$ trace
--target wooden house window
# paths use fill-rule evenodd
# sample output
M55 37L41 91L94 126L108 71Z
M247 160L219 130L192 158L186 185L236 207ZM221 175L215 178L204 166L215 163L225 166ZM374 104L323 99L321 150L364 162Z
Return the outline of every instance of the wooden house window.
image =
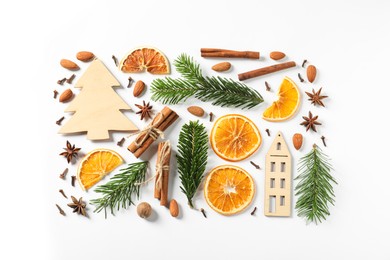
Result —
M281 150L281 144L282 143L278 142L276 148L277 150Z
M285 178L281 178L280 181L280 188L283 189L285 188Z
M286 167L286 163L285 162L281 162L281 165L280 172L285 172Z

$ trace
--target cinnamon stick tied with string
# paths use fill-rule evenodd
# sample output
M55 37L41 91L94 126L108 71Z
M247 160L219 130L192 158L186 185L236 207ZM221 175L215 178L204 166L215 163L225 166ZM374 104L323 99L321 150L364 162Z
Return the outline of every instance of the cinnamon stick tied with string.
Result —
M139 158L149 147L152 143L160 137L164 138L164 132L170 125L176 121L179 116L174 111L167 107L164 107L161 112L158 113L147 127L141 131L132 143L128 146L128 150L133 153L136 158Z
M170 143L171 142L168 141L159 143L158 148L156 167L156 177L155 182L154 197L160 200L160 205L164 206L168 206L168 193L169 175L170 167L171 147Z
M222 49L210 48L201 48L201 56L204 57L215 57L234 58L241 58L258 59L260 58L260 54L259 52L249 51L239 51Z

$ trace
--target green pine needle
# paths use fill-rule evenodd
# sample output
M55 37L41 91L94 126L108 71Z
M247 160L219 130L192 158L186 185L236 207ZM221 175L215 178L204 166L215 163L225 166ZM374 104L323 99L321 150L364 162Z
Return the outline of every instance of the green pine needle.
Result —
M182 184L180 187L182 192L187 196L189 207L194 208L193 202L192 200L199 186L202 181L207 162L208 136L204 126L197 121L190 121L189 124L183 125L179 136L177 160L179 176Z
M148 162L139 162L137 163L129 164L128 167L120 170L121 172L113 176L108 183L98 186L94 192L103 194L103 197L96 199L91 200L91 204L97 208L93 212L99 212L104 209L105 213L105 217L107 217L107 208L110 208L111 214L114 215L114 209L126 208L132 204L134 204L133 199L133 195L136 195L137 200L139 197L140 185L145 179L147 168Z
M336 180L329 174L332 169L332 167L329 162L329 158L322 152L320 148L314 145L312 151L300 159L298 168L299 176L294 179L296 180L300 180L295 189L296 193L295 195L299 196L295 207L298 212L298 216L305 218L309 222L315 222L315 224L321 223L326 217L330 215L329 208L328 209L329 203L334 205L335 199L335 195L333 190L332 183L337 184Z
M165 104L177 104L185 101L190 97L194 96L204 102L211 101L213 105L233 107L251 108L263 102L262 96L255 90L250 88L244 84L233 80L220 77L204 77L198 64L189 56L185 54L181 54L174 62L177 71L182 75L183 79L173 79L169 77L154 80L151 85L152 100L156 101L160 101Z

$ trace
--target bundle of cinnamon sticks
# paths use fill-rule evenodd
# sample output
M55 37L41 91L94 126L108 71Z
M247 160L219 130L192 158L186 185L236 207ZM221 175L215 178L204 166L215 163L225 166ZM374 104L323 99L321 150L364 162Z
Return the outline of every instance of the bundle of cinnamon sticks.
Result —
M179 116L176 113L176 112L167 107L164 107L161 112L157 114L149 125L139 133L135 140L128 146L128 150L133 153L136 158L139 158L149 147L158 137L162 136L164 131L174 122L176 121Z
M160 205L164 206L168 206L168 189L170 164L171 150L170 141L159 143L158 148L156 167L156 177L155 182L154 197L160 200Z

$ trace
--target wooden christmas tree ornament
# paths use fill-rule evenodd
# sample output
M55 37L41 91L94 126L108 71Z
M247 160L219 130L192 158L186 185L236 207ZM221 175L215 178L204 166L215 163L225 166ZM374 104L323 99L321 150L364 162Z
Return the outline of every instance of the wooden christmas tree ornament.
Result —
M279 132L273 142L266 156L265 179L265 193L264 214L267 216L291 216L291 187L292 183L291 178L291 155L281 132Z
M87 132L87 138L91 140L100 140L109 139L109 131L136 131L139 129L119 110L131 110L128 104L114 91L113 87L120 87L120 84L100 60L95 59L75 85L76 88L83 88L77 96L70 104L64 112L75 112L68 122L58 132L64 134Z

